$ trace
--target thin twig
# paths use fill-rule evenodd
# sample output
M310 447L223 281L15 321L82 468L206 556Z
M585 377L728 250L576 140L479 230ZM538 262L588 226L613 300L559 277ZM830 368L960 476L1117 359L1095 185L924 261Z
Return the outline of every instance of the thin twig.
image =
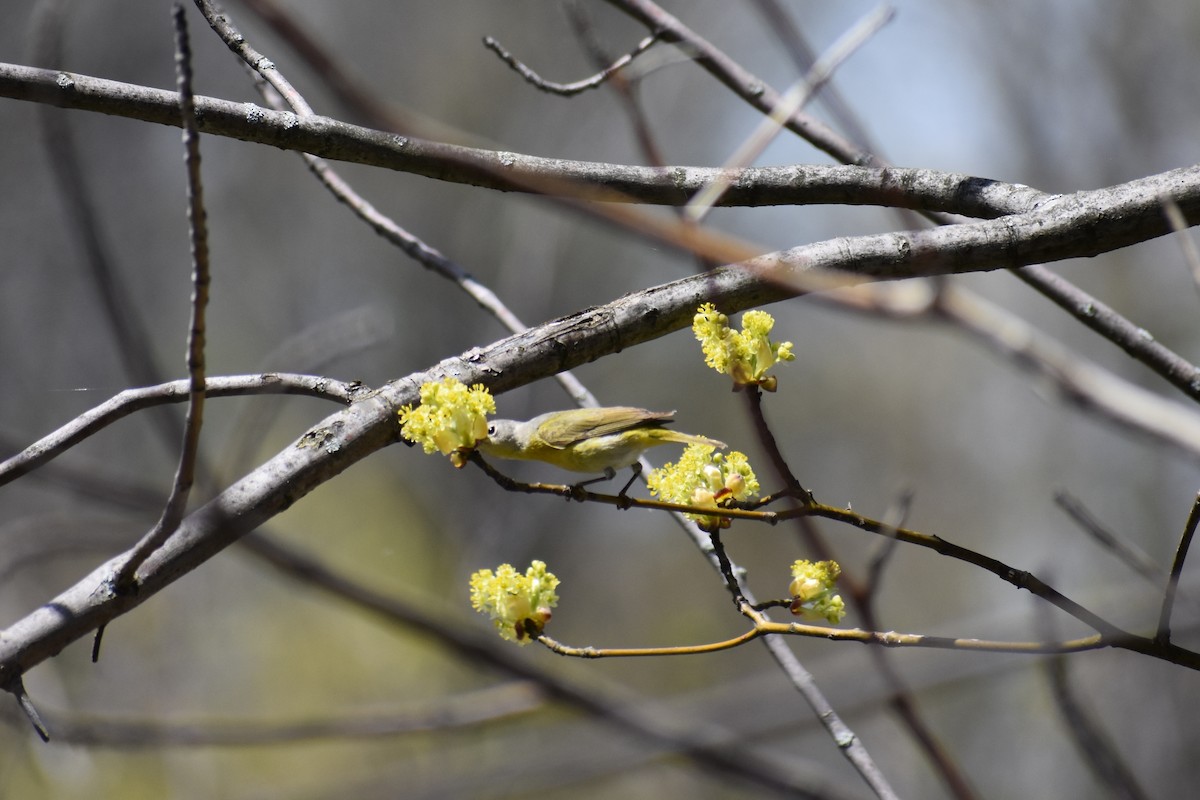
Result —
M1193 238L1188 232L1188 224L1178 204L1169 193L1164 192L1161 197L1163 211L1176 235L1183 257L1192 277L1194 286L1200 291L1200 252Z
M1054 498L1056 504L1086 533L1135 573L1156 585L1167 577L1167 571L1161 567L1145 552L1106 528L1084 505L1079 499L1064 491L1057 491Z
M870 645L881 648L914 648L969 652L1009 653L1024 655L1041 655L1085 652L1115 647L1113 642L1098 634L1068 640L1012 641L949 637L854 628L848 629L794 622L780 623L759 617L751 629L730 639L694 645L634 648L618 648L568 645L543 634L538 637L538 641L560 655L589 659L612 658L633 658L657 656L688 656L737 648L759 638L795 636Z
M736 569L729 557L721 540L719 527L713 527L708 531L712 554L716 558L719 571L725 581L735 607L743 613L754 610L747 601Z
M550 494L582 502L599 502L623 508L633 507L712 515L774 524L781 520L807 516L837 520L868 532L932 550L942 555L957 559L981 568L1017 587L1025 589L1047 601L1109 638L1123 642L1139 639L1078 604L1028 572L1019 570L986 555L952 543L943 538L872 519L852 511L825 505L810 498L804 506L777 512L763 512L738 509L716 509L686 506L618 495L607 495L586 491L582 487L553 484L532 484L515 481L491 467L475 450L468 457L506 490L528 493ZM716 559L716 564L723 575L733 570L732 565L723 565L711 546L707 549ZM757 602L747 598L747 605L754 606Z
M10 678L0 689L13 694L23 712L43 742L49 742L50 738L49 732L41 716L34 705L25 688L20 674Z
M629 53L622 56L594 75L581 80L569 83L558 83L544 79L518 59L491 36L484 36L483 45L496 54L499 58L528 83L544 92L565 97L570 97L601 86L619 70L632 63L635 58L658 42L657 36L652 34L642 39Z
M138 411L151 407L184 402L189 398L190 380L184 379L154 386L124 390L0 463L0 487L38 468L109 425ZM345 382L320 376L300 375L285 373L265 373L253 375L210 377L206 379L206 393L209 398L284 394L313 397L346 405L368 393L368 389L358 382Z
M1178 585L1190 546L1200 521L1200 495L1198 495L1192 507L1179 544L1177 548L1164 594L1155 641L1167 645L1170 641L1170 622Z
M591 502L615 506L621 509L636 508L720 517L730 519L746 519L770 524L780 518L775 512L764 512L732 508L696 506L632 497L627 494L606 494L585 490L582 484L567 485L563 484L531 483L518 481L497 470L483 458L478 450L472 450L467 458L478 466L495 482L507 491L529 494L548 494L579 502Z
M181 2L176 2L172 11L175 33L177 77L187 180L188 215L192 262L192 293L191 316L187 341L187 366L189 377L188 403L179 463L172 490L158 523L133 549L114 578L115 590L122 593L134 590L137 570L145 561L178 527L183 518L195 477L195 470L206 390L205 359L206 309L208 301L210 280L206 217L200 169L199 135L196 126L192 79L191 49L188 37L185 11Z
M627 117L639 148L651 167L662 169L666 164L666 158L653 133L649 120L637 95L635 83L628 79L625 72L612 72L610 76L609 85L613 89ZM611 58L606 49L600 42L586 7L577 0L567 0L562 5L574 35L592 61L600 68Z

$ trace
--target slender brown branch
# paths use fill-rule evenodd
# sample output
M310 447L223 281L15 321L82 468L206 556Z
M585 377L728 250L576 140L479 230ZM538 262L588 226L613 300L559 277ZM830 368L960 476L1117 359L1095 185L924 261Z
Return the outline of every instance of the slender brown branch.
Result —
M1197 528L1200 524L1200 495L1196 496L1174 558L1164 594L1155 641L1164 645L1170 643L1170 622L1179 582L1189 549Z
M623 509L636 508L737 519L746 519L772 524L780 517L774 512L765 512L731 508L714 508L673 503L656 500L631 497L626 494L606 494L585 490L582 484L570 485L520 482L504 474L487 462L477 450L473 450L467 458L478 466L495 482L507 491L529 494L547 494L581 502L592 502L610 505Z
M589 659L664 656L688 656L732 649L764 636L797 636L880 646L890 648L914 648L1035 655L1074 653L1108 648L1116 646L1099 634L1074 639L1057 641L1009 641L962 638L859 629L846 629L800 623L779 623L761 619L751 629L738 636L722 641L693 645L635 648L616 648L567 645L543 634L537 640L559 655Z
M587 659L612 658L626 658L706 654L735 648L757 639L763 635L762 631L753 628L743 634L724 641L694 645L635 648L598 648L591 646L572 646L558 641L544 634L538 636L537 641L559 655Z

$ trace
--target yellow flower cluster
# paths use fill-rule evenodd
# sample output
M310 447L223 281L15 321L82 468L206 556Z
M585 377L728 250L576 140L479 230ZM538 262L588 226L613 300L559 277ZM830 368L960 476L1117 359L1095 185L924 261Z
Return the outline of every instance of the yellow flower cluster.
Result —
M541 633L552 614L551 609L557 605L558 597L555 591L559 583L558 577L547 571L545 562L534 560L523 576L508 564L502 564L495 572L486 568L475 572L470 579L471 601L473 609L490 616L503 638L526 645Z
M444 455L449 455L455 467L462 467L466 462L466 457L480 439L486 438L488 427L486 415L496 413L494 400L486 388L479 384L469 388L454 378L448 377L438 382L427 382L420 387L421 404L417 407L405 406L399 410L402 437L422 445L426 453L440 452Z
M732 500L742 501L759 493L760 485L744 454L736 451L725 454L716 452L713 446L692 443L688 446L676 464L668 463L653 471L647 478L650 492L668 502L679 504L716 508ZM709 530L729 527L731 521L727 518L689 513L688 517Z
M825 619L832 624L836 624L842 620L845 615L845 604L840 595L834 593L835 584L841 572L840 565L834 561L813 562L806 560L796 560L791 569L793 579L789 587L789 593L793 599L790 609L793 614L798 615L807 614Z
M709 302L699 308L693 320L693 332L701 344L707 365L721 373L730 374L737 388L744 385L756 385L766 391L775 391L778 378L765 374L777 362L794 360L792 342L774 343L768 337L775 324L774 318L768 313L756 310L743 314L743 331L730 329L728 317L720 312Z

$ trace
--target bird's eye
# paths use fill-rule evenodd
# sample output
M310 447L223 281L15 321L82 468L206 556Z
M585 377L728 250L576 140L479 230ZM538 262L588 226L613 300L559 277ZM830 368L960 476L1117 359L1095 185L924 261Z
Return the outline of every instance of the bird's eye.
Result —
M495 435L496 431L496 424L489 424L487 430L488 436L490 437Z

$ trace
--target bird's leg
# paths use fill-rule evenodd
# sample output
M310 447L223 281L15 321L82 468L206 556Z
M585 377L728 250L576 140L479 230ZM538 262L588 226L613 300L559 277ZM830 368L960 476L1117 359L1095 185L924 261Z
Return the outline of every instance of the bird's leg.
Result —
M638 461L631 465L632 475L617 495L618 497L625 498L629 489L641 473L642 465L640 461Z
M572 484L573 488L579 489L600 482L610 480L615 477L615 470L611 467L606 467L603 476L585 480Z
M585 492L585 487L600 482L610 480L615 476L615 470L611 467L605 467L604 475L599 477L581 481L571 485L572 495L576 500L581 500Z

